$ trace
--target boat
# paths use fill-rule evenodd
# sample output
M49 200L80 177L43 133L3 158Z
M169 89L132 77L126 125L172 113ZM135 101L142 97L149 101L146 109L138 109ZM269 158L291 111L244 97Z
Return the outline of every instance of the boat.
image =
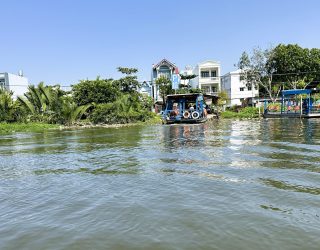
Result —
M294 89L290 90L283 90L281 93L282 97L281 99L281 103L275 103L269 104L265 100L264 105L264 112L263 117L266 118L320 118L320 99L317 100L319 97L318 93L320 93L320 89Z
M205 102L204 95L200 93L194 93L190 94L178 94L168 95L167 98L165 110L163 112L162 116L162 120L164 124L185 123L205 123L208 119L208 114L207 109L208 105Z

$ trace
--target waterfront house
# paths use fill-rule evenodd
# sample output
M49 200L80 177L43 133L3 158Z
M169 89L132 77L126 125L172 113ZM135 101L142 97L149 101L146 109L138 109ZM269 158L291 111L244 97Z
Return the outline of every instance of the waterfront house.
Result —
M243 104L252 105L254 106L257 102L257 100L259 93L258 89L253 86L247 84L247 82L241 79L241 70L237 70L228 73L222 76L221 81L221 90L226 92L228 96L227 106L232 106L236 105L239 106Z
M162 98L160 94L159 87L155 84L156 80L162 76L164 76L170 79L171 79L172 75L175 74L179 74L179 70L177 66L173 63L166 59L162 59L161 61L154 65L152 65L151 80L151 95L153 99L155 104L154 108L156 113L160 112L162 109L163 102Z
M211 60L209 60L199 63L194 67L192 72L196 75L196 77L190 81L192 88L197 88L201 89L204 94L215 95L221 90L220 71L221 69L220 62L215 61Z
M152 66L151 80L151 84L152 88L151 90L154 101L159 103L162 102L162 99L160 95L158 86L156 86L155 82L159 77L164 76L169 77L167 78L171 79L172 74L179 74L179 70L177 66L173 63L169 61L166 59L162 59L160 62Z
M0 88L3 88L9 91L12 91L13 93L13 98L15 99L18 97L16 96L22 95L27 92L29 83L28 80L28 78L24 77L22 71L20 71L18 75L12 74L7 72L1 73L0 74Z

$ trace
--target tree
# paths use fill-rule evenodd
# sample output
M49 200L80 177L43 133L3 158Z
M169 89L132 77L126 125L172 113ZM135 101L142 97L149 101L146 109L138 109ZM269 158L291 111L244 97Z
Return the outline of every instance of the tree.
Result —
M53 112L60 108L61 103L59 99L61 96L65 95L65 92L61 90L59 85L53 86L45 86L43 82L41 82L36 86L32 85L28 87L28 92L23 95L25 96L19 96L17 100L33 115L38 114L42 115L49 112Z
M163 100L163 104L165 107L166 100L166 96L169 94L173 93L171 80L165 76L160 76L160 77L156 79L155 84L159 87L160 97L161 95Z
M10 121L13 119L14 109L14 103L12 97L13 93L2 88L0 88L0 122L5 121Z
M72 92L74 100L78 105L85 105L93 103L97 104L102 103L106 103L115 101L119 96L120 92L118 87L112 79L101 79L98 77L94 80L82 80L77 84L72 86Z
M267 64L274 69L274 81L282 83L287 87L291 89L304 88L313 80L314 76L313 70L313 66L311 62L310 52L308 48L303 48L296 44L290 44L286 45L280 44L273 49L273 57L269 58Z
M63 96L65 97L61 98L62 103L60 112L58 115L60 122L67 125L71 125L81 119L81 118L87 111L92 105L93 104L88 104L79 106L73 101L71 97L67 96Z
M313 81L320 82L320 49L316 48L312 48L310 51L310 61L312 74Z
M140 86L140 84L137 79L137 75L133 75L138 72L138 69L134 68L130 68L118 67L117 70L126 76L121 78L120 79L115 81L115 84L119 87L120 91L124 92L125 93L132 93L137 91Z
M267 63L271 61L274 55L273 49L269 49L263 50L259 48L254 48L250 57L246 52L243 52L238 63L238 68L241 69L241 79L245 81L248 86L254 86L257 88L263 88L268 96L272 102L275 102L281 90L281 84L273 82L273 74L275 71L273 64Z
M198 76L194 74L188 75L180 74L181 81L182 79L185 83L186 80L188 80L187 87L188 89L191 88L190 80L195 78L196 77ZM181 86L184 87L186 86Z

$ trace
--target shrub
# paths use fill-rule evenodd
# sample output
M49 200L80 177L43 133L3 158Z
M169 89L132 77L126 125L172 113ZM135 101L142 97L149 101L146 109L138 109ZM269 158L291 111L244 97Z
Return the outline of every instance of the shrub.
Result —
M259 115L259 108L253 107L247 107L240 110L238 111L240 112L228 111L222 112L221 115L224 118L257 118Z
M98 104L112 102L116 100L120 93L119 87L116 85L112 79L99 79L99 77L95 80L84 80L77 84L72 87L73 95L75 102L79 105L84 105L94 103Z
M151 112L141 106L141 105L136 97L127 95L123 95L118 100L111 103L102 104L98 104L90 116L90 120L94 123L105 123L109 124L118 123L125 123L141 121L145 121L153 116Z

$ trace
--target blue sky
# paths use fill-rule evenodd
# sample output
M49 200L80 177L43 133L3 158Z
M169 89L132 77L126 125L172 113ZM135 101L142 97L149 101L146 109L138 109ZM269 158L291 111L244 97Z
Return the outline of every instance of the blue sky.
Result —
M54 0L50 1L36 0L21 1L17 0L0 0L1 12L0 26L1 34L0 72L17 73L21 68L33 84L43 81L48 84L57 84L68 85L76 83L81 79L91 79L97 76L115 78L120 77L116 70L118 66L139 68L139 80L150 80L151 65L165 57L181 68L209 59L220 61L223 73L233 70L243 50L249 51L256 46L266 48L279 43L296 43L304 47L320 47L320 1L314 0L270 0L266 1L252 0L163 0L159 1L143 0L118 0Z

